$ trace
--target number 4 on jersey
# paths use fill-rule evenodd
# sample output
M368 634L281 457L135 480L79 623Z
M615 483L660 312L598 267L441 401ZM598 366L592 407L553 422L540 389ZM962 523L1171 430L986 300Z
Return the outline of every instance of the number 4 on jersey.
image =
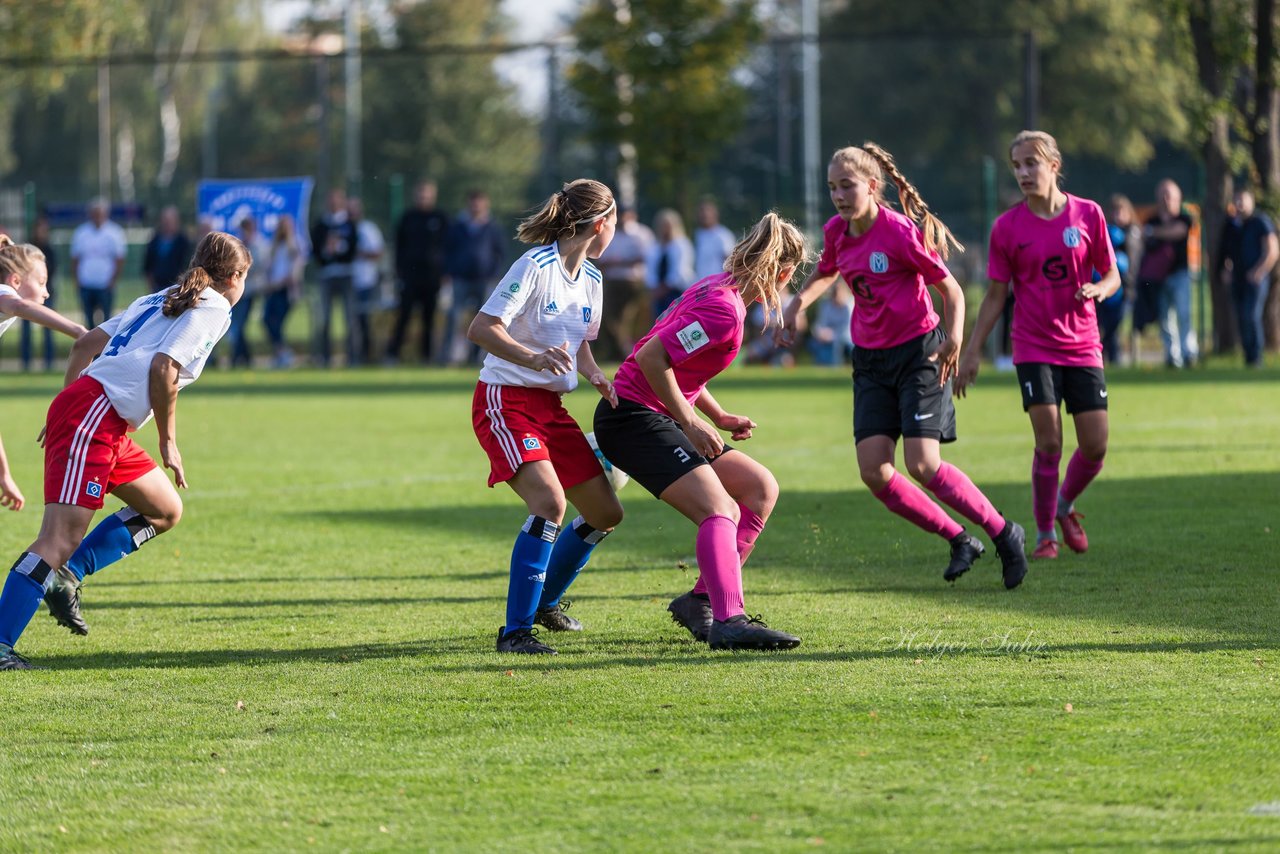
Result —
M101 354L105 357L117 355L121 349L128 346L132 338L151 316L159 310L160 306L151 306L143 312L125 329L117 333L110 341L107 350Z

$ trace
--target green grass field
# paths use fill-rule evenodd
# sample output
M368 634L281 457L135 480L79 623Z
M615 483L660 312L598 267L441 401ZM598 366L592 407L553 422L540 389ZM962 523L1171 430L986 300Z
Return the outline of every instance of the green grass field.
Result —
M486 463L469 427L470 372L210 373L181 397L178 435L191 484L182 525L85 585L89 638L73 638L40 611L18 648L49 671L1 674L0 850L785 850L1275 850L1280 848L1280 626L1275 572L1280 533L1280 397L1272 374L1212 368L1193 373L1113 372L1112 443L1106 470L1081 502L1093 549L1035 565L1021 589L1005 592L993 552L954 587L941 581L947 546L892 516L859 484L853 460L848 382L842 371L734 372L712 387L729 410L753 416L762 426L745 448L777 474L783 497L746 571L747 609L805 638L799 650L775 654L709 653L668 620L666 601L693 583L693 527L633 484L620 494L629 515L570 592L587 632L554 638L560 656L530 660L492 651L503 608L509 547L524 512L509 490L484 488ZM945 450L1010 515L1030 527L1030 436L1012 376L988 372L960 410L961 441ZM0 428L30 508L0 517L0 557L8 566L39 528L40 460L33 439L58 379L4 375ZM568 399L583 420L595 404L589 391ZM153 450L154 427L139 436Z

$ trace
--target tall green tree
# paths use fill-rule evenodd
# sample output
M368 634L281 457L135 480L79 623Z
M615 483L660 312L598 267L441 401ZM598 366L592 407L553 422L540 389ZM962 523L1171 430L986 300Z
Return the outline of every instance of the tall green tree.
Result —
M529 181L539 165L540 149L536 122L520 109L514 87L497 77L493 59L506 43L512 22L500 13L498 0L475 0L466 4L444 0L422 0L393 5L394 31L382 46L405 49L403 55L364 59L364 167L366 195L377 193L390 174L400 173L410 180L433 177L440 185L442 204L459 204L468 188L488 190L498 211L508 213L527 206ZM365 44L377 43L372 32Z
M1026 49L1028 32L1034 39L1033 103L1038 104L1037 125L1055 135L1067 157L1068 182L1073 162L1085 156L1131 170L1145 166L1160 141L1182 142L1191 128L1181 103L1192 89L1191 71L1180 61L1155 0L973 0L963 3L902 2L888 5L874 0L848 0L823 20L822 107L824 141L830 148L874 138L899 156L909 177L918 178L931 203L956 218L971 240L984 241L978 191L982 159L993 157L1004 175L1007 141L1027 123Z
M591 0L573 24L579 54L568 70L569 82L588 124L588 134L596 143L617 150L624 162L633 151L650 199L690 212L694 194L705 187L700 172L741 128L748 91L735 77L762 32L751 1L721 0Z

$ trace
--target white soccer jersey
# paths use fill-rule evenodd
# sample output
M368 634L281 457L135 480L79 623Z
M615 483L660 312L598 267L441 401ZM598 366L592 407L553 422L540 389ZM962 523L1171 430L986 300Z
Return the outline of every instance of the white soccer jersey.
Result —
M213 288L205 288L194 306L176 317L166 317L162 310L166 292L142 296L121 313L97 327L112 337L100 355L82 374L99 381L116 411L136 429L146 423L153 415L149 391L150 368L155 355L163 353L173 358L179 365L178 388L183 388L198 378L214 346L229 328L231 304Z
M3 336L4 333L17 322L18 317L9 315L0 312L0 336ZM16 290L8 285L0 285L0 295L11 296L19 296Z
M576 278L571 278L565 270L556 244L532 249L515 262L480 311L502 320L512 338L537 353L568 342L568 351L574 359L574 370L560 376L519 366L490 353L485 359L479 380L488 384L539 388L564 393L577 387L576 354L583 341L595 340L599 332L602 301L602 275L594 265L585 260Z

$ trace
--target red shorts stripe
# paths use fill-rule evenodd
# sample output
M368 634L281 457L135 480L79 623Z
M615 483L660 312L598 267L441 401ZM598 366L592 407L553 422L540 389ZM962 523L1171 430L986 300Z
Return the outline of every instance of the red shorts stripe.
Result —
M46 424L45 449L45 502L75 505L97 510L104 506L105 496L121 485L129 483L157 467L151 457L128 436L129 425L114 409L99 382L89 377L82 377L63 390L51 404Z
M602 474L602 470L580 427L563 407L558 392L514 386L490 385L482 382L477 384L473 400L473 426L476 436L490 461L489 487L510 480L524 463L540 460L550 460L562 487L571 488Z

